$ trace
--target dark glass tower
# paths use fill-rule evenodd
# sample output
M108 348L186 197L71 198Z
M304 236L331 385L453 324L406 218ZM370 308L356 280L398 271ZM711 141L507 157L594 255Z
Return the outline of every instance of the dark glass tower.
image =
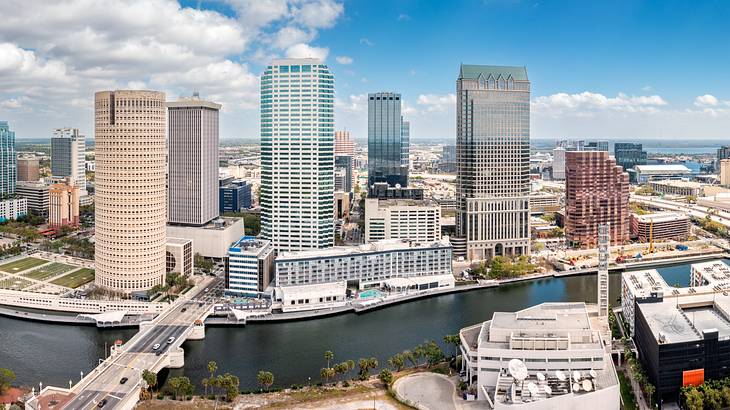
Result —
M368 185L371 186L378 182L386 182L390 186L397 186L406 187L408 180L408 162L404 158L404 153L407 152L409 136L407 122L405 129L401 115L401 97L399 93L385 92L368 94Z

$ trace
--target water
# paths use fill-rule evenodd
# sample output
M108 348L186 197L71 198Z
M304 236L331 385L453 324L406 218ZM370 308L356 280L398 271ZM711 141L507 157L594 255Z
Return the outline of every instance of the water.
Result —
M183 346L186 352L184 369L169 370L170 376L187 375L198 387L202 378L207 376L206 364L210 360L218 361L219 372L229 372L240 377L242 390L256 389L256 374L260 369L274 372L277 387L308 383L308 377L314 382L319 380L319 370L326 365L322 352L330 349L335 353L335 362L374 356L384 365L388 357L428 340L441 341L443 335L457 333L460 328L489 319L494 311L514 311L547 301L579 301L596 302L596 279L593 275L561 278L552 278L424 299L361 314L349 314L308 321L249 325L245 327L207 327L204 341L186 342ZM17 383L24 385L51 384L65 386L70 378L77 381L80 371L88 372L103 354L105 343L110 344L117 339L128 340L137 330L99 330L89 327L59 326L0 317L0 367L12 368L18 376ZM678 282L685 286L689 279L689 264L658 269L670 285ZM620 276L614 273L610 276L611 304L619 305Z

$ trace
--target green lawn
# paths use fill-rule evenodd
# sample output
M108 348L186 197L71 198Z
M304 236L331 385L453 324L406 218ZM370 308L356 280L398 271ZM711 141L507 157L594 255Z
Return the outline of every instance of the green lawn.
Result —
M55 262L53 263L36 269L22 275L25 277L38 280L44 280L64 273L69 272L77 268L77 267L60 263Z
M620 384L620 390L623 401L622 410L635 410L638 408L635 399L634 395L632 391L631 385L624 372L620 370L617 372Z
M72 288L76 288L94 280L94 270L87 268L82 268L68 274L54 280L51 283L61 286Z
M48 261L41 259L31 257L27 257L16 261L0 265L0 270L11 273L16 273L32 268L39 266L48 262Z
M0 279L0 289L21 290L33 284L33 282L24 279L16 278L7 278L3 279Z

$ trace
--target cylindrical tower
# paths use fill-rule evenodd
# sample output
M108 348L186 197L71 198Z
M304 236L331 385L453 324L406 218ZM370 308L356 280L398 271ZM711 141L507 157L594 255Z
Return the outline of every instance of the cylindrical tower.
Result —
M95 220L95 258L96 274L95 283L101 288L125 294L145 290L164 283L166 242L166 189L165 94L161 92L138 90L99 91L95 95L95 153L96 167Z

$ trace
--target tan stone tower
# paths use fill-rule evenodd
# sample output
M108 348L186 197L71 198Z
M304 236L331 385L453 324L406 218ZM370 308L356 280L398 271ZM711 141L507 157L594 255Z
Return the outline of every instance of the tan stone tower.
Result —
M166 154L165 131L166 117L165 94L161 92L134 90L99 91L95 95L95 135L96 183L95 206L96 220L95 247L96 285L102 288L125 294L149 289L164 282L166 241Z

